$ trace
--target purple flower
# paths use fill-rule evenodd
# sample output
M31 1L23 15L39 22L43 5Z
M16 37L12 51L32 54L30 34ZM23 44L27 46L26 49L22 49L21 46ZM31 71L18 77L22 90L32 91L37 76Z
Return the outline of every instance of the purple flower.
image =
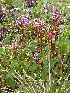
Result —
M53 11L53 15L58 15L58 12L55 8Z
M54 9L50 8L48 9L51 14L53 14L53 17L54 19L58 17L58 13L57 9Z
M57 18L58 16L58 12L55 8L53 11L53 18Z
M53 9L51 8L48 9L50 13L53 13Z
M64 31L63 27L60 31L60 34L64 32Z
M30 21L26 18L23 18L22 23L22 24L27 25L29 22Z

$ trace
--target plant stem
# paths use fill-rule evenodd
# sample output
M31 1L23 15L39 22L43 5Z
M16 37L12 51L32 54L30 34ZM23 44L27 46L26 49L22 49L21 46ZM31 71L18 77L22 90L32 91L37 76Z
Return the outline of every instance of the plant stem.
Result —
M49 89L50 91L51 82L51 78L50 67L50 61L49 64Z
M42 53L42 36L41 38L41 55Z
M48 59L49 63L48 65L49 67L48 71L49 69L49 89L50 91L51 81L51 77L50 68L51 70L50 61L50 50L49 51ZM50 46L49 44L49 50L50 48Z

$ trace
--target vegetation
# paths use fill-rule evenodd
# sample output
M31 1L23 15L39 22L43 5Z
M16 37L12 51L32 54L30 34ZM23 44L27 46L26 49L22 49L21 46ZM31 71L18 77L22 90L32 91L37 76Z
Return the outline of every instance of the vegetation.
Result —
M61 1L56 0L56 3L55 0L28 0L0 0L0 93L69 93L70 89L69 87L70 83L70 58L70 12L70 6L69 8L70 2L66 0L64 1L66 2L59 0Z

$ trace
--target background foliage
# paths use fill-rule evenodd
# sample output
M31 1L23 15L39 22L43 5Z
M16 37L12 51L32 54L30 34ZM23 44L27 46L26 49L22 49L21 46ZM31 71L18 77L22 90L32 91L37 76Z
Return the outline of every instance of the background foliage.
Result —
M31 0L27 1L29 0L0 0L0 93L18 93L43 93L69 93L70 89L69 87L70 81L70 57L70 14L69 1L60 1L60 2L57 0L56 2L53 0L52 1L48 0L41 0L32 2ZM50 51L50 44L48 41L48 36L47 38L48 33L47 31L40 28L40 30L39 34L41 35L43 35L38 37L37 34L37 29L35 29L35 24L32 23L27 25L21 24L21 20L22 21L24 17L26 17L33 22L34 18L36 18L40 20L44 20L45 21L45 25L44 26L48 29L50 24L50 31L52 32L54 27L53 22L52 14L49 11L49 9L57 9L60 20L59 27L57 27L58 31L58 32L62 29L64 29L64 32L60 34L59 32L58 37L56 40L55 44L57 48L56 49L58 53L56 56L50 57L49 53ZM36 55L36 59L34 59L34 55ZM49 67L49 62L50 64L50 70ZM42 38L42 43L41 40L41 36ZM53 50L55 51L53 46ZM49 77L50 75L50 79Z

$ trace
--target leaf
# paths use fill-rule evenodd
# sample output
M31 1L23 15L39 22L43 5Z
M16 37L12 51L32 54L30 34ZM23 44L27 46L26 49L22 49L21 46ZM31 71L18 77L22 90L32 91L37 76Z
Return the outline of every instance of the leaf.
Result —
M40 76L40 70L38 68L37 73L37 80L39 80Z
M19 65L16 60L15 62L14 60L13 65L14 68L14 65L17 70L19 69Z
M45 80L46 78L47 71L45 70L48 70L44 67L41 73L41 79Z
M6 20L8 20L8 24L12 23L12 17L10 17Z
M61 50L65 50L66 48L66 44L62 44L61 46Z
M10 5L11 4L16 0L5 0L5 3Z
M13 76L11 71L9 71L6 75L6 81L9 86L13 89L15 88L15 85Z
M2 90L0 88L0 93L2 93Z
M19 34L15 34L15 40L19 40L20 38Z
M27 73L28 69L28 68L26 64L25 65L25 61L26 60L22 61L20 65L22 66L22 70L23 68Z

